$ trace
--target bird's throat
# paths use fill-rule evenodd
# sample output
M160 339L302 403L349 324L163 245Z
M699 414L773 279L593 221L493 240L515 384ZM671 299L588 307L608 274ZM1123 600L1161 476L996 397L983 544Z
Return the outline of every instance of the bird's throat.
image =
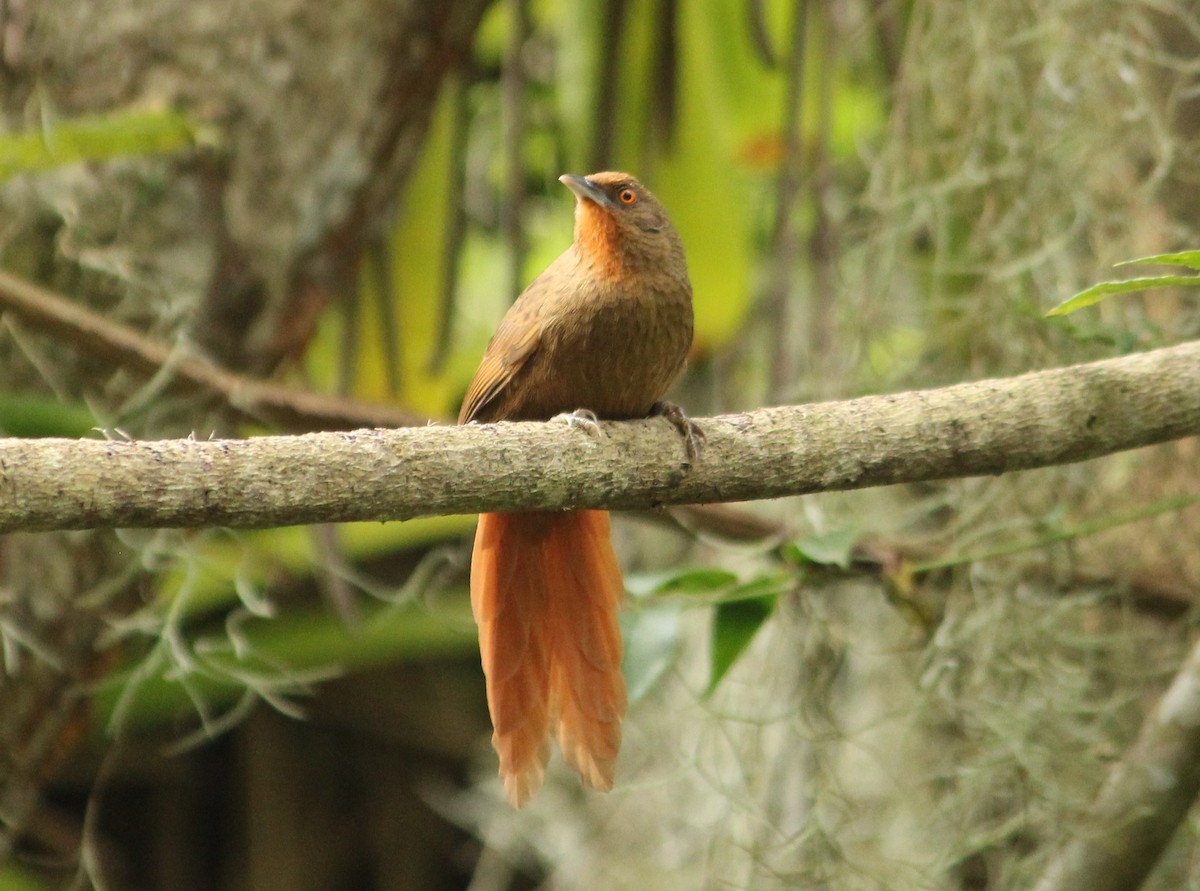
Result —
M589 200L579 201L576 212L575 241L577 249L590 264L598 275L609 281L618 281L628 274L621 242L623 235L611 212Z

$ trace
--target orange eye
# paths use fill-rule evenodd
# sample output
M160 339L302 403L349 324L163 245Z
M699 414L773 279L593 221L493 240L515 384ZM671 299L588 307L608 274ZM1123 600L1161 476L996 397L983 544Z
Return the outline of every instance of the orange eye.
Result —
M637 201L637 195L635 191L629 188L623 188L618 194L618 198L622 204L631 205Z

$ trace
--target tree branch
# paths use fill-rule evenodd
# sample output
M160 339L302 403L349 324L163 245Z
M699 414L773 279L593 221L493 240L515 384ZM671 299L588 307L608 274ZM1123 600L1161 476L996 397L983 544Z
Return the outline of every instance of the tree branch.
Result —
M207 393L219 397L245 420L270 422L289 430L344 429L370 424L406 426L422 423L420 419L393 406L361 404L233 373L194 353L174 349L127 326L107 318L78 303L0 269L0 310L13 313L37 330L56 337L85 354L147 376L169 369L174 375L173 388Z
M500 510L596 507L631 509L670 504L725 502L1004 472L1072 462L1200 433L1200 341L1084 365L944 388L812 405L774 408L701 420L707 443L694 467L685 466L683 445L673 427L660 419L604 424L602 439L562 423L522 423L376 430L210 441L0 440L0 532L111 527L257 527Z
M1196 644L1156 707L1145 720L1137 740L1110 773L1091 810L1089 823L1062 847L1036 885L1036 891L1123 891L1138 888L1150 873L1182 820L1186 817L1200 789L1200 643Z

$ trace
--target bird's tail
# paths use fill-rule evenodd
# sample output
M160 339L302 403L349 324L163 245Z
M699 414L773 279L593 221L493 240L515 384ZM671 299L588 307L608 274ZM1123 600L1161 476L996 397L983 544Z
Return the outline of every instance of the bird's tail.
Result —
M471 571L471 604L479 627L481 655L494 730L493 741L507 798L521 808L540 787L549 755L549 734L555 730L564 756L590 787L607 792L612 786L627 696L620 668L622 647L617 613L624 586L611 542L608 513L590 510L564 513L535 512L482 514L476 534Z

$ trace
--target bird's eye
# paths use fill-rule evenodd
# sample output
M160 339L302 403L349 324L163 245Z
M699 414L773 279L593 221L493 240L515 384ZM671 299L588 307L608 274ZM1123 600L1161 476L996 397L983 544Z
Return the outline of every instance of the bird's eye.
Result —
M637 200L637 194L632 188L623 188L618 194L618 198L621 203L627 205L633 205Z

